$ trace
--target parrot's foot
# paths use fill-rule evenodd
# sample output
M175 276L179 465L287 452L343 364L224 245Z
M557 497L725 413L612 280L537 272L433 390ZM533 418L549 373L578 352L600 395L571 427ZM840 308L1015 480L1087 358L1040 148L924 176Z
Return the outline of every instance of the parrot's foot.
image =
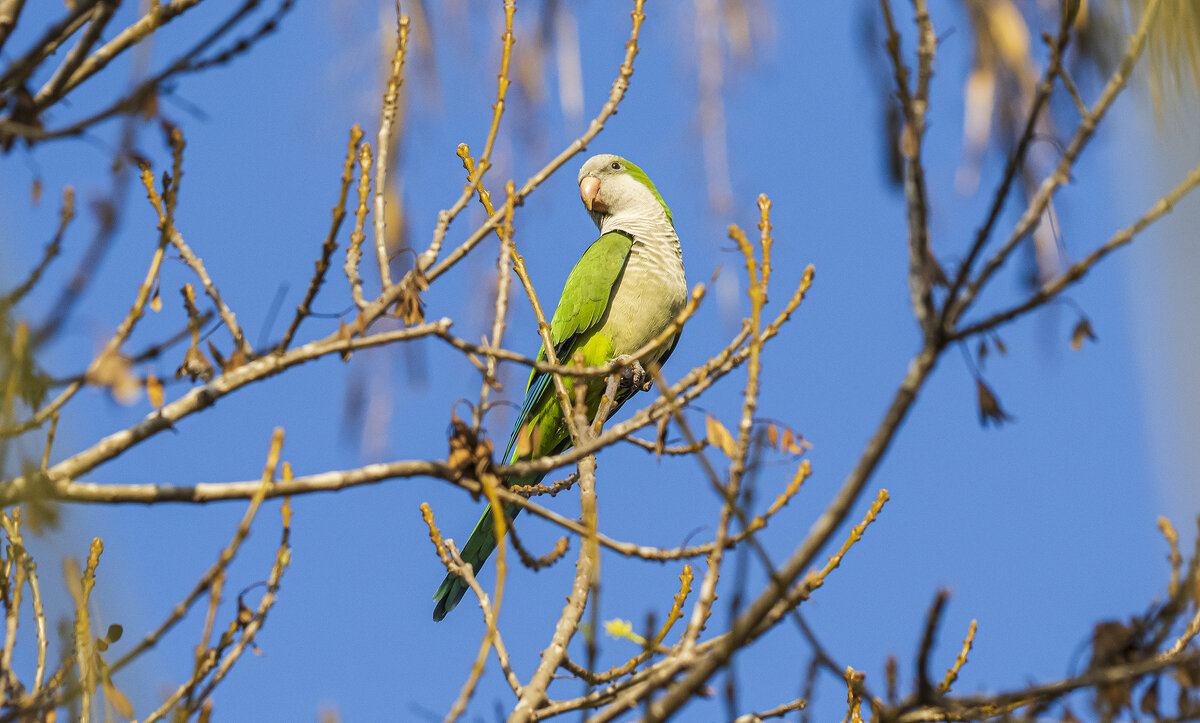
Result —
M631 361L630 355L621 355L614 360L626 365L621 377L620 388L647 391L651 388L653 381L650 375L635 358Z

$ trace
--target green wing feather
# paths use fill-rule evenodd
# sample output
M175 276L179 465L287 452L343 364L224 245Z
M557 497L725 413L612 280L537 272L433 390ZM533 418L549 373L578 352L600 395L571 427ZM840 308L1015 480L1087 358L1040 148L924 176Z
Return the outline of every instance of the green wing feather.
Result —
M586 333L599 323L607 311L613 289L623 270L633 243L632 236L622 231L606 233L592 243L569 274L559 301L550 323L550 335L559 364L568 364ZM534 411L545 401L545 395L553 393L550 374L533 370L527 384L527 394L515 424L503 458L507 463L511 464L519 432L529 420ZM544 347L536 358L543 361L546 357Z
M633 243L633 236L622 231L605 233L587 249L566 280L561 298L551 321L551 339L557 348L563 341L591 329L604 315L608 309L613 288L623 270Z
M587 335L604 317L610 303L612 292L624 269L633 241L629 234L621 231L604 234L587 249L569 275L550 324L550 335L559 363L568 363ZM534 370L527 384L526 396L510 437L503 459L510 464L517 459L516 445L520 431L547 402L547 395L553 395L551 374ZM470 563L476 575L497 544L489 505L460 552L463 562ZM455 575L448 574L433 596L437 603L433 615L435 621L439 621L458 604L468 588L465 582ZM523 486L537 484L544 474L508 481L509 486ZM548 452L555 455L570 445L569 437L554 445ZM506 516L511 520L520 512L520 506L505 505ZM544 359L546 355L543 347L537 358Z

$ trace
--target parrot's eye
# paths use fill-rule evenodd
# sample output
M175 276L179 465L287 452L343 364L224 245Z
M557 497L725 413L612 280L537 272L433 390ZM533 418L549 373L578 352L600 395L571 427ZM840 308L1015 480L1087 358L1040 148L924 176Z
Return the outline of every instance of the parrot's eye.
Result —
M610 168L615 171L617 170L621 170L621 165L618 161L614 161L610 164Z

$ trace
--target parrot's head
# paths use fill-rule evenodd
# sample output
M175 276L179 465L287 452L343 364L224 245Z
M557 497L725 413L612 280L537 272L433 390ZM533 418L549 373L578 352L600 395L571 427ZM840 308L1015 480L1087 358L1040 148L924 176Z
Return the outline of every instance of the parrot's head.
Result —
M598 227L604 231L606 221L618 220L624 217L643 218L662 216L673 226L671 211L645 172L637 165L619 156L608 154L599 154L588 159L581 168L578 177L581 199Z

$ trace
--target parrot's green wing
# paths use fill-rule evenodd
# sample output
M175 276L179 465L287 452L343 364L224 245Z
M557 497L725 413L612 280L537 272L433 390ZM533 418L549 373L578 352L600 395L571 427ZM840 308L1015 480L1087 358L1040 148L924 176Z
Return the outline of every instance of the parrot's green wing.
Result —
M550 335L559 364L568 364L584 335L599 323L608 309L613 289L623 271L633 243L632 236L622 231L614 231L603 235L590 246L570 273L551 321ZM552 393L552 375L534 370L528 380L526 397L515 424L503 458L506 463L512 463L519 432L529 420L532 413L544 400L545 395ZM544 347L536 358L542 361L546 357Z
M633 243L633 236L620 231L604 234L587 249L568 277L551 322L551 339L559 363L568 363L588 333L600 323L608 309L613 290L623 271ZM553 392L552 375L534 370L527 385L526 396L513 429L503 460L510 464L516 460L517 439L522 431ZM477 573L497 545L490 506L485 511L461 551L461 558ZM467 590L467 584L455 574L448 574L435 593L434 619L439 621L457 605ZM510 486L536 485L544 475L532 475L507 481ZM550 449L538 453L556 454L569 446L571 439L567 437ZM504 511L509 520L515 518L522 508L513 504L505 504ZM590 364L604 363L608 359L586 360ZM537 359L545 359L544 347ZM553 413L562 415L555 403Z

